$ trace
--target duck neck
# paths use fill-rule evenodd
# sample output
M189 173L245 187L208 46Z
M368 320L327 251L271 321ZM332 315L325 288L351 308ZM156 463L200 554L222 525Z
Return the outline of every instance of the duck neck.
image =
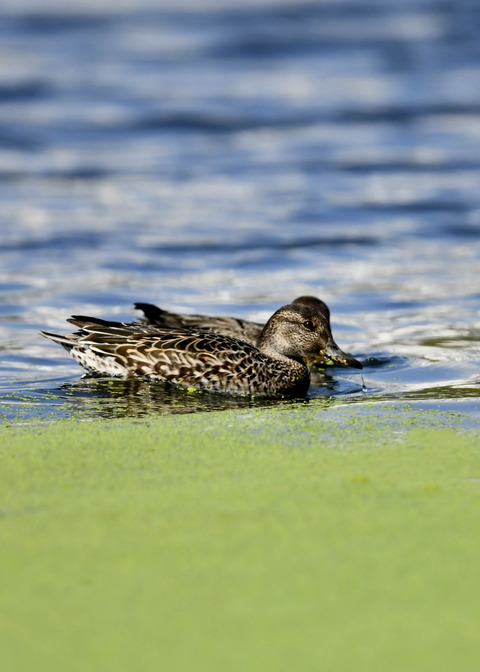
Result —
M308 368L304 359L303 358L285 354L279 350L274 338L264 329L259 338L257 344L257 348L264 354L273 359L291 364L296 363L303 368Z

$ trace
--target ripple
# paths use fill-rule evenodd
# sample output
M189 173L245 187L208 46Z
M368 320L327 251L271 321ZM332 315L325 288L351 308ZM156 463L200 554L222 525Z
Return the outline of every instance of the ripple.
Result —
M52 95L54 88L48 82L33 79L29 81L15 82L0 85L0 103L13 102L22 102L34 100L40 100L48 97Z

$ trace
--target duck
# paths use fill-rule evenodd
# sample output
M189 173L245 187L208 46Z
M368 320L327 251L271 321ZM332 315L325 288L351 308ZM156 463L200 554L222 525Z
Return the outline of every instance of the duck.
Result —
M231 336L256 345L265 324L229 316L212 316L200 314L190 314L174 313L163 309L153 304L136 302L133 307L143 312L144 317L139 319L139 323L164 328L192 328L207 329L214 332ZM325 302L314 296L305 295L298 297L291 302L295 305L300 304L310 306L319 312L326 320L330 329L330 310Z
M168 383L191 390L263 398L306 397L310 384L310 371L306 361L309 357L326 356L336 362L359 369L363 368L361 362L339 348L333 339L328 321L317 306L293 302L282 307L273 314L262 329L255 345L232 335L199 328L179 327L166 328L148 324L114 322L86 316L73 316L66 321L79 328L73 334L63 335L41 331L43 336L63 346L90 375L127 378L140 378Z

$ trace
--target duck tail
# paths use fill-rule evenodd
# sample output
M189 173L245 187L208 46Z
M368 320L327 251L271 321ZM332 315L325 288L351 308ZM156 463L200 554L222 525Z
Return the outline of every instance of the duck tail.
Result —
M167 312L152 304L138 302L134 304L135 309L140 310L144 313L145 318L150 322L162 321Z
M40 331L40 333L43 337L47 338L64 347L68 352L74 347L77 342L77 338L75 334L63 335L55 334L50 332Z
M186 326L185 321L185 316L164 310L152 304L144 303L135 303L134 307L144 313L144 317L139 320L138 322L151 326L170 329L183 328Z

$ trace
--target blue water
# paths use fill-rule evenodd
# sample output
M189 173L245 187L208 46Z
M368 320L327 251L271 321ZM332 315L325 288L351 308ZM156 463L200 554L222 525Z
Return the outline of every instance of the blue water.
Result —
M153 302L171 310L235 315L261 320L300 294L315 294L330 304L335 341L365 363L363 372L333 367L313 380L309 404L386 404L396 400L418 409L437 408L478 420L480 412L480 5L473 2L341 0L334 3L257 0L78 1L62 5L52 0L10 0L0 10L0 413L10 422L37 418L139 415L154 412L184 412L252 403L205 396L191 398L156 385L86 380L66 352L38 336L39 329L68 331L65 319L73 313L132 321L134 301Z

